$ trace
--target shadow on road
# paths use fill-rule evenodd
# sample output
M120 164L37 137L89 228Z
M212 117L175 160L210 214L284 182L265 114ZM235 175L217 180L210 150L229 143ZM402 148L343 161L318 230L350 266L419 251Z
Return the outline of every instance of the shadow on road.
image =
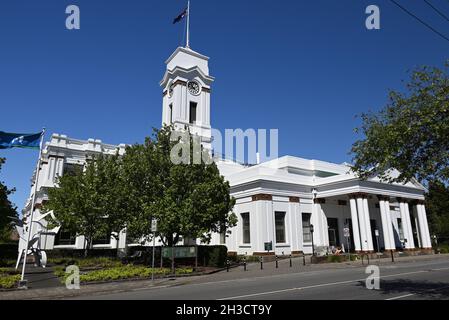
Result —
M406 294L410 293L415 295L433 299L449 299L449 283L445 282L419 281L408 280L402 279L396 280L380 280L380 288L381 289L377 290L383 294L399 294L403 293ZM366 287L365 281L360 281L357 286Z

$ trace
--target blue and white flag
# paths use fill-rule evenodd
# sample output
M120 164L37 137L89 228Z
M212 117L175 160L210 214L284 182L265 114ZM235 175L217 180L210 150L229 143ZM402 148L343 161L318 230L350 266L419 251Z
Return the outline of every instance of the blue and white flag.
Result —
M0 149L6 149L16 147L23 148L40 149L40 141L42 134L42 132L34 134L7 133L0 130Z

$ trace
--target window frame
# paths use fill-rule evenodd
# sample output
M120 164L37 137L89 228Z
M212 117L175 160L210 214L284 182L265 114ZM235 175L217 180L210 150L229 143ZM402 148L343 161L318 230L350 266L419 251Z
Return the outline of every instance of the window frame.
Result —
M250 214L249 212L245 212L240 214L242 221L242 243L245 244L250 244L251 242L251 223ZM245 223L245 217L243 216L247 216L247 226ZM247 234L244 233L247 232Z
M311 243L312 241L312 234L310 231L311 220L311 216L312 214L308 212L302 212L301 215L302 226L302 230L303 238L302 236L303 243ZM308 218L306 220L304 219L307 215ZM307 221L307 224L305 225L304 221ZM306 232L303 231L307 230L306 231Z
M287 243L287 239L286 220L286 212L284 211L276 211L274 212L275 230L275 234L276 244L285 244ZM278 225L278 216L282 214L282 226ZM278 227L282 227L281 229L282 233L278 233Z

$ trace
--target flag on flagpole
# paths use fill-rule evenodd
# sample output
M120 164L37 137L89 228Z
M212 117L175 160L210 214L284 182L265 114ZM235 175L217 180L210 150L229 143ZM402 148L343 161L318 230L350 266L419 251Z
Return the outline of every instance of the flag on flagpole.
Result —
M175 24L179 22L185 17L186 17L188 13L188 9L186 7L181 14L180 14L173 20L173 24Z
M42 132L34 134L9 133L0 131L0 149L5 149L17 147L19 148L23 148L40 149L40 141L42 134Z

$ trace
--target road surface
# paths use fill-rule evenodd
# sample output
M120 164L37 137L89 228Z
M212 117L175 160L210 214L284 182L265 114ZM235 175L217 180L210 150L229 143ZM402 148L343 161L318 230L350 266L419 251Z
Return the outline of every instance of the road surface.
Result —
M175 285L150 288L139 288L131 291L107 294L103 294L76 297L75 299L95 299L172 300L305 300L309 299L332 300L348 299L379 300L424 299L449 299L449 261L447 257L443 259L421 260L379 265L379 290L366 288L366 279L370 274L366 273L366 266L356 265L349 265L331 269L327 268L319 268L319 266L290 268L286 261L282 262L279 269L275 269L274 263L266 264L261 271L259 265L255 264L249 266L249 271L245 272L240 268L206 277L187 279ZM295 265L299 265L299 261L294 261ZM373 266L377 261L371 261ZM376 284L372 280L369 284Z

